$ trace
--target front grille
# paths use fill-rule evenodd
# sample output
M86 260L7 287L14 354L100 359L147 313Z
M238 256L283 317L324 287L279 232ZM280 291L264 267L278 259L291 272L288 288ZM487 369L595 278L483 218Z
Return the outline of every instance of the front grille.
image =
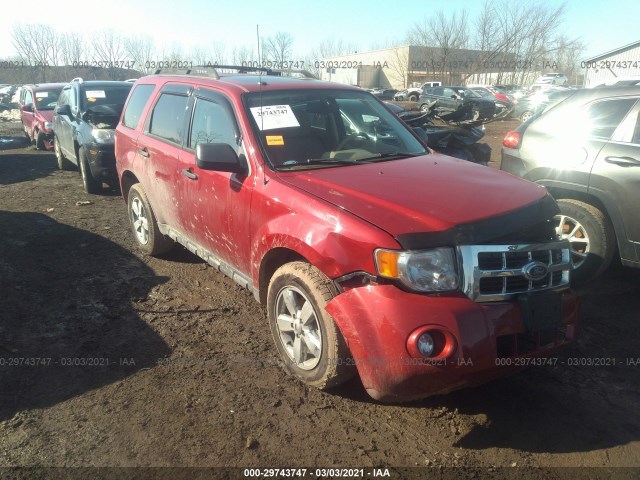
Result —
M482 302L507 300L521 293L529 293L551 289L567 288L569 284L569 274L571 267L569 244L566 240L547 243L510 245L478 245L457 247L462 260L463 286L465 293L475 301Z

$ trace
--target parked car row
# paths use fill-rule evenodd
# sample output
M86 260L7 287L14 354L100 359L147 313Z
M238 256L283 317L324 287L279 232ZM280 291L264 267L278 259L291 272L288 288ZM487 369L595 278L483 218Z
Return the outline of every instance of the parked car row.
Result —
M275 347L287 371L309 385L328 389L357 374L370 396L391 402L442 393L513 372L511 359L550 356L577 338L580 318L577 298L570 288L570 277L583 282L603 271L617 252L625 265L640 266L640 228L633 211L639 202L635 172L640 166L640 87L611 87L550 95L543 108L504 139L501 172L434 152L427 147L424 133L408 127L373 94L354 87L283 77L271 71L258 82L250 70L242 66L243 73L217 72L212 77L162 74L139 78L136 82L92 82L76 79L61 88L53 119L53 141L60 169L78 164L86 190L94 193L102 182L119 184L127 209L133 238L144 253L159 256L178 242L250 291L265 307ZM497 100L484 98L468 87L425 87L443 116L494 110Z
M124 104L133 82L109 81L85 81L81 78L76 78L68 83L52 83L24 85L18 90L18 103L25 136L37 149L54 150L59 168L65 170L77 168L81 176L86 193L100 193L104 182L114 187L118 185L115 166L114 145L114 129L120 117Z

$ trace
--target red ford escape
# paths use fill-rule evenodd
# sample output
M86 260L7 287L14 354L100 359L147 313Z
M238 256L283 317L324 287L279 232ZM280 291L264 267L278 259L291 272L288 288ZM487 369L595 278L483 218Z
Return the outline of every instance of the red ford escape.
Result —
M438 154L428 149L418 135L395 117L377 98L358 88L307 79L281 76L281 72L226 68L187 75L153 75L136 80L115 133L117 168L135 240L148 255L160 254L178 242L251 291L264 306L278 353L287 369L309 385L325 389L343 382L356 372L372 398L387 401L407 400L450 391L510 373L526 359L547 357L576 338L580 307L569 287L570 255L568 242L557 240L552 219L559 210L544 188L488 168Z

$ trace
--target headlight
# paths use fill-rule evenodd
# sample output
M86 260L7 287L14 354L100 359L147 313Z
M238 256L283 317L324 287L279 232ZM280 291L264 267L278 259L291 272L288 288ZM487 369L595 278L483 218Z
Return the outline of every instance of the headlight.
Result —
M51 122L45 122L44 125L45 130L52 130L53 128L53 123Z
M92 135L96 143L103 144L107 144L114 143L114 130L108 129L98 129L94 128L92 131Z
M396 279L412 290L423 292L452 291L459 288L459 278L454 250L448 247L443 247L429 250L415 251L397 251L381 249L376 249L374 253L376 266L379 276Z

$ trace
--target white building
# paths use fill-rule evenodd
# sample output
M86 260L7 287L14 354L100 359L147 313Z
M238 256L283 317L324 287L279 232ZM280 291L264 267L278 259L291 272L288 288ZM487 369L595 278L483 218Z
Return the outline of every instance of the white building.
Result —
M638 41L627 45L585 60L581 65L585 70L585 87L592 87L608 83L613 83L618 80L634 78L640 79L640 41Z

